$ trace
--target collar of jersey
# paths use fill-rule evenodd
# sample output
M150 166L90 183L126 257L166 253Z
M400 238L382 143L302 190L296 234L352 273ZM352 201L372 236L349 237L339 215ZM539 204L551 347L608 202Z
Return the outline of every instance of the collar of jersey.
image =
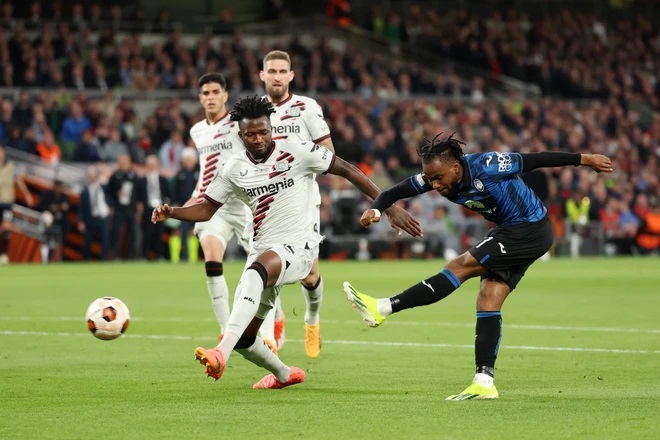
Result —
M246 154L246 155L251 162L255 164L258 164L266 162L273 152L275 148L275 143L273 140L270 147L267 151L265 157L257 161L253 158L248 149L245 150Z
M208 119L209 118L205 118L205 123L206 121L208 127L209 126L215 125L221 122L226 118L229 116L230 112L227 111L219 120L214 123L211 124Z
M275 105L277 106L281 106L289 101L293 98L293 94L289 92L287 98L286 98L282 101L279 103Z

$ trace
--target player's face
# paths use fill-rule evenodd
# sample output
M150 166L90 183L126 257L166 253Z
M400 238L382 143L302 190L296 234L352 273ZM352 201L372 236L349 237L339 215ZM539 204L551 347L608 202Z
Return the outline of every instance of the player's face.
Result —
M228 97L227 92L217 83L211 82L203 85L200 90L199 96L200 102L204 109L206 114L212 117L225 112L225 107Z
M279 102L286 97L289 91L289 85L295 76L289 64L286 60L270 60L265 63L265 70L260 71L260 79L264 82L266 93L273 102Z
M256 119L244 119L239 122L239 134L250 154L257 159L263 158L268 150L272 142L270 119L266 116Z
M423 175L433 188L445 197L452 193L456 185L460 180L462 176L462 170L459 162L455 160L449 161L442 161L436 158L429 162L423 164Z

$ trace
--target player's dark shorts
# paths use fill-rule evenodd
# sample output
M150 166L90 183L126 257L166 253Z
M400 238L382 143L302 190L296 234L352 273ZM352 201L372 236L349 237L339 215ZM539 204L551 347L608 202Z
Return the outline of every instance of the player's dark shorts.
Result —
M485 237L469 250L470 254L489 270L489 274L481 278L493 278L500 279L513 290L522 278L530 265L548 251L554 242L554 236L551 223L547 217L537 222L500 226L491 229Z

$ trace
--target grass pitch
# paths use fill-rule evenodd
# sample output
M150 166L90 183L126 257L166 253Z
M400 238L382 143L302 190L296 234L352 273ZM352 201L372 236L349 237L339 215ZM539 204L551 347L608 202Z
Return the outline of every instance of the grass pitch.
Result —
M304 301L297 285L283 290L283 301L287 315L287 341L280 354L285 362L307 370L306 383L282 390L251 390L251 386L267 373L234 354L221 381L208 380L192 357L195 346L213 346L218 332L206 290L203 264L116 264L9 266L0 269L0 439L181 438L438 439L646 439L656 437L660 402L660 290L660 262L657 258L558 260L534 264L503 308L504 333L496 370L499 401L446 402L444 398L465 388L473 376L474 305L479 282L472 280L439 304L401 312L376 329L367 328L345 300L340 283L348 279L360 290L376 296L390 296L442 269L442 261L322 263L325 291L322 319L323 350L319 359L306 359L303 344ZM94 298L108 295L118 296L129 306L133 319L126 335L108 342L95 339L86 329L83 313ZM232 290L242 267L241 262L224 266Z

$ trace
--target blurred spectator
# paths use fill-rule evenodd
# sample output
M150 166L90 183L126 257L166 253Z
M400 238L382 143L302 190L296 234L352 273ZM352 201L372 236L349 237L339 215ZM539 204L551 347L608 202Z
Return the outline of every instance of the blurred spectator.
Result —
M112 243L114 247L113 259L122 258L122 243L126 248L126 259L135 259L136 251L136 236L137 219L142 217L142 204L138 201L138 197L140 181L138 176L133 169L132 161L128 155L121 155L117 161L117 170L110 176L107 193L112 210ZM122 229L126 229L125 240L121 240Z
M182 151L181 167L174 178L174 199L173 201L176 206L183 206L190 198L196 186L199 179L199 172L197 152L194 147L187 147ZM197 242L196 238L193 234L193 224L189 222L181 222L178 228L174 230L169 242L170 252L170 257L173 262L181 261L196 260L196 254L192 254L197 247Z
M82 134L81 139L73 151L72 160L78 162L96 162L101 160L99 152L100 146L98 141L93 134L91 130L85 130Z
M326 11L327 16L331 24L341 27L346 27L352 25L351 12L352 12L351 5L349 0L328 0Z
M155 224L151 223L151 216L153 209L165 203L171 203L172 196L169 184L166 178L160 175L160 165L157 156L153 155L149 155L146 159L145 164L146 171L140 189L139 199L144 207L141 221L142 229L142 257L149 260L154 259L159 260L165 257L163 249L163 241L162 237L164 230L164 226L162 222Z
M233 14L231 10L227 8L220 10L219 16L217 20L213 26L213 33L217 35L230 35L234 33L234 29L235 25L233 19Z
M80 198L78 216L78 230L84 234L83 255L84 260L87 261L91 259L91 246L94 239L99 239L101 247L100 258L103 262L108 259L108 254L110 246L110 238L109 219L110 209L106 197L106 192L100 181L99 170L94 166L87 167L87 185L84 186L80 194Z
M16 172L14 163L6 160L6 154L5 147L0 144L0 263L7 263L7 252L10 233L10 223L12 210L12 206L16 200L15 186L20 190L28 206L34 206L34 200L25 183L22 176Z
M164 168L176 169L180 163L183 150L185 147L181 132L177 131L173 131L170 136L169 140L162 144L159 151L159 156L161 164Z
M42 212L49 212L53 217L52 225L48 225L61 250L65 237L69 230L69 221L68 216L70 208L70 203L69 198L65 191L64 181L57 179L53 183L52 189L44 191L41 195L36 210Z
M91 122L83 113L83 109L78 101L75 100L71 102L69 109L69 116L64 121L62 126L61 137L63 142L68 143L76 144L81 141L82 133L91 128Z
M45 163L52 165L56 165L60 162L62 157L61 150L55 141L51 132L45 132L41 141L37 144L36 149L37 153Z

